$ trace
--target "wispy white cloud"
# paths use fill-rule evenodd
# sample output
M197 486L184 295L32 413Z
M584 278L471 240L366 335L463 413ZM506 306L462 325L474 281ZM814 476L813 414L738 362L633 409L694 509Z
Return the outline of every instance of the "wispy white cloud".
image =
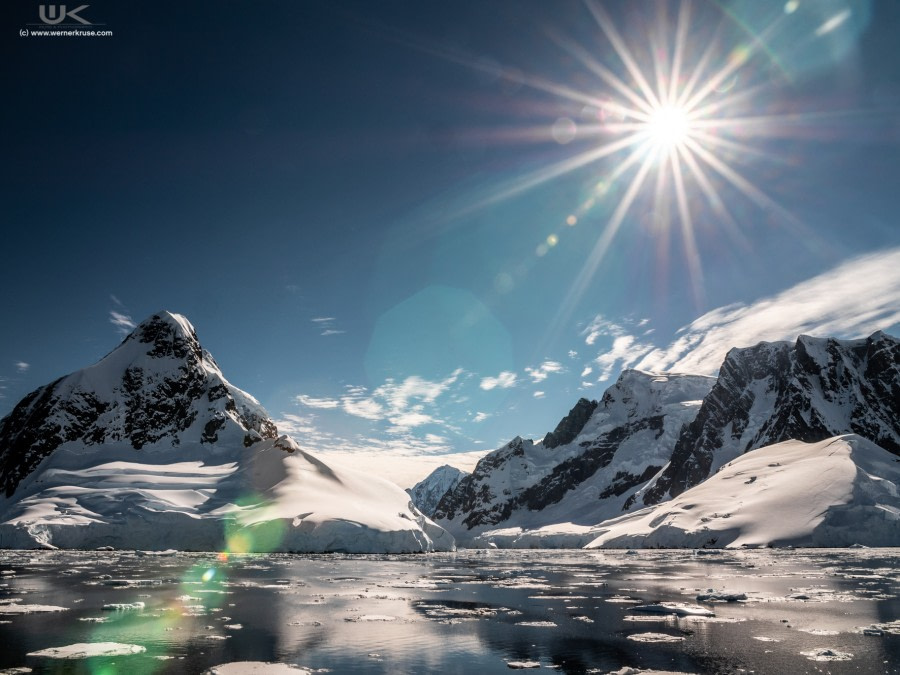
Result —
M19 361L14 364L18 373L24 373L28 371L30 367L29 363L23 361Z
M347 414L372 420L380 420L384 418L384 409L378 402L371 398L358 398L344 397L341 401L342 408Z
M618 370L631 367L639 359L653 350L653 345L640 342L634 335L622 335L614 338L611 349L598 355L594 361L599 368L599 380L607 380Z
M385 421L392 425L387 431L392 434L402 433L411 428L431 424L448 426L447 422L441 419L434 408L437 399L452 388L467 373L462 369L458 369L442 380L432 381L416 375L410 376L398 382L390 378L373 390L360 386L350 385L345 388L345 393L339 397L317 398L306 395L295 396L295 400L302 405L313 408L339 410L349 415L377 422Z
M546 395L544 391L534 391L533 393L533 397L536 398L542 398Z
M526 367L525 371L531 378L533 383L537 383L541 382L547 378L550 373L559 373L565 371L561 363L549 360L547 360L536 368Z
M588 376L589 375L593 372L593 368L590 366L585 366L580 376L581 377L583 378Z
M435 422L434 418L424 413L420 410L411 410L389 417L388 420L393 426L392 432L395 432L413 427L421 426Z
M574 359L578 357L578 352L574 350L569 350L568 353L569 358Z
M750 346L761 341L793 340L800 334L843 337L859 337L900 323L900 247L854 258L828 271L770 297L758 300L748 305L731 305L710 311L679 331L679 337L666 347L653 349L644 356L636 367L653 370L670 370L711 374L716 373L730 347Z
M515 373L508 371L502 371L495 377L483 377L479 385L482 390L488 391L497 388L509 388L514 387L517 381L517 377Z
M346 331L335 328L333 323L337 320L336 317L326 316L318 317L310 319L311 322L321 329L320 336L326 336L337 335L346 333Z
M396 383L393 379L389 379L375 390L374 394L390 404L392 411L401 412L408 406L410 399L417 399L425 403L432 403L443 393L456 382L463 373L463 369L458 369L442 381L430 381L415 375L405 378L402 382Z
M123 336L129 334L136 326L136 324L130 315L125 314L114 310L109 311L109 322L115 326L117 331Z
M297 395L294 400L307 407L323 409L332 409L337 408L340 404L339 400L328 398L317 398L307 395Z
M472 420L473 422L478 423L483 421L489 418L490 414L483 412L478 411L474 416Z

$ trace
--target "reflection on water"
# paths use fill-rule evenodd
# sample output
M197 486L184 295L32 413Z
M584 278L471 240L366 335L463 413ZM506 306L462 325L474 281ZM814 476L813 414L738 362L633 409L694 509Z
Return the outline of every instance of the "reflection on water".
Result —
M222 557L214 554L143 555L132 552L66 552L0 551L0 669L28 667L35 672L138 673L190 673L233 661L282 662L339 673L507 673L509 662L532 662L567 673L609 672L625 666L687 672L900 672L900 550L843 550L699 552L468 551L415 556L271 555ZM663 602L699 605L716 614L679 616L646 610L646 605ZM51 650L73 646L84 658L55 659Z

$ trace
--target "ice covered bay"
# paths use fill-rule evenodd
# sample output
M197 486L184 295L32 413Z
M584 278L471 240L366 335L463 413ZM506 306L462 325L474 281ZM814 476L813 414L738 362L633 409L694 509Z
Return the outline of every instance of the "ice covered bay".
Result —
M503 673L523 667L569 673L606 673L628 668L675 672L818 672L826 660L830 673L900 672L900 552L896 549L689 551L471 551L411 556L287 555L230 556L188 553L159 556L113 551L0 551L0 670L28 668L35 672L201 673L209 669L228 672L433 673L460 672Z

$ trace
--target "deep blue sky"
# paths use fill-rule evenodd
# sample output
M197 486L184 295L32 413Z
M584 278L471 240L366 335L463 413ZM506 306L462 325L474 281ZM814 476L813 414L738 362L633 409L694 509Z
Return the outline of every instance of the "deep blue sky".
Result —
M541 436L583 395L596 398L625 365L715 370L690 351L711 326L707 352L807 332L853 338L879 327L896 333L900 234L900 5L892 1L694 2L684 60L685 80L707 46L713 44L701 84L743 46L749 58L712 93L709 102L744 93L712 117L768 117L756 125L733 125L722 133L743 146L710 150L772 201L762 204L707 167L714 188L735 222L729 227L697 185L688 183L687 202L703 277L691 276L681 217L660 218L650 175L593 273L580 275L634 176L632 169L602 192L596 191L628 154L610 156L503 199L492 199L524 178L607 142L590 133L611 87L560 44L576 45L632 87L636 84L585 3L540 1L206 3L94 2L81 15L114 31L111 39L19 38L18 30L37 19L37 2L17 2L5 11L2 193L3 263L0 267L0 415L35 387L99 359L122 339L111 313L139 321L160 308L185 314L232 382L253 394L310 449L353 447L429 450L489 449L516 434ZM654 28L666 8L672 37L680 3L601 3L645 72ZM583 101L547 91L546 82L579 93Z

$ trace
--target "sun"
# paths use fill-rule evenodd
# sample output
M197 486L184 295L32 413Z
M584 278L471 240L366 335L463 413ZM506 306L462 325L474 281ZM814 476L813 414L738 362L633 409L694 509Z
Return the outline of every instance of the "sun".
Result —
M686 110L676 105L665 105L654 109L647 120L645 129L650 143L657 148L667 154L676 151L684 146L690 136L691 128L690 118Z

